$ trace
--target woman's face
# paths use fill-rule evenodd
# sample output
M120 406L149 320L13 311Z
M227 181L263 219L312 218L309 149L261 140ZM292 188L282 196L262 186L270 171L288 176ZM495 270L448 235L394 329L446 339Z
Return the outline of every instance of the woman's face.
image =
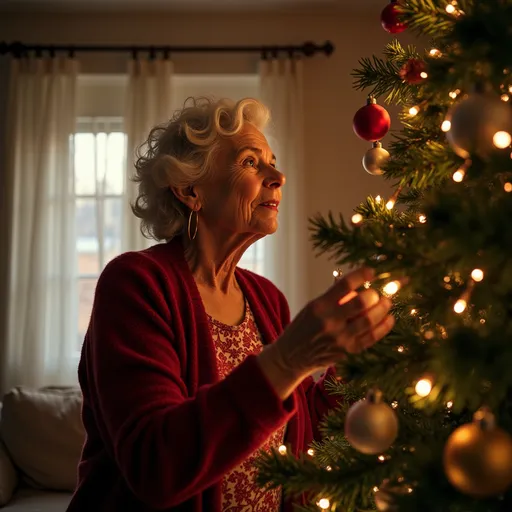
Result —
M264 135L253 125L246 123L240 133L232 137L222 138L220 147L215 156L212 172L208 180L201 185L202 207L200 214L202 226L205 222L212 229L226 231L235 234L249 234L261 237L275 232L278 225L277 219L279 203L282 196L282 187L286 181L284 175L276 169L276 160Z

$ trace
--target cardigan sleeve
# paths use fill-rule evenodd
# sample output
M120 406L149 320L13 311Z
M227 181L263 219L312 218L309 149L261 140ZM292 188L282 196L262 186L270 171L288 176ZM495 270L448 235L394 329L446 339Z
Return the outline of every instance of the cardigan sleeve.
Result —
M318 427L324 417L328 411L337 407L341 397L330 394L326 389L325 384L326 380L333 378L336 374L334 367L329 367L321 376L319 380L315 382L314 377L309 377L304 380L301 385L306 396L313 432L314 440L320 440L321 438ZM283 330L290 322L290 313L287 301L283 293L278 290L278 310L281 318Z
M280 400L261 370L255 356L250 356L222 381L200 387L195 397L188 396L179 357L175 349L170 309L163 290L169 287L158 264L139 253L127 253L110 263L101 275L97 287L90 326L84 350L92 407L108 452L112 454L126 483L137 498L152 509L166 509L176 506L220 480L222 476L260 447L272 432L288 421L295 412L295 400L293 395L284 402Z

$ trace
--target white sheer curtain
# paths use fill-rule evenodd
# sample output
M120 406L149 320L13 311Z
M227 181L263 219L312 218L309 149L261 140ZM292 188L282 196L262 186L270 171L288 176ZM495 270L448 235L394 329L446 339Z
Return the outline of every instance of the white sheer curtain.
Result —
M283 189L283 200L280 206L279 219L279 227L277 233L265 239L265 273L287 297L292 315L296 314L307 302L306 275L306 257L308 249L308 240L307 217L305 211L303 149L303 105L302 82L302 61L298 59L273 59L260 62L261 100L270 108L272 117L267 136L270 144L276 154L278 167L286 176L286 183Z
M74 172L71 147L75 125L75 100L78 64L74 59L62 58L13 59L10 70L11 82L9 104L7 158L9 194L12 199L12 227L8 262L9 272L7 327L4 355L1 365L3 390L18 385L34 386L76 384L76 274L74 197Z
M139 219L134 216L130 206L135 200L137 196L137 185L131 181L133 175L136 150L146 139L151 128L166 121L171 117L172 85L173 64L169 59L163 58L146 59L142 58L137 58L130 61L128 72L129 76L125 122L125 130L127 134L126 174L125 181L127 199L124 210L123 245L123 251L141 250L154 243L144 238L141 233Z

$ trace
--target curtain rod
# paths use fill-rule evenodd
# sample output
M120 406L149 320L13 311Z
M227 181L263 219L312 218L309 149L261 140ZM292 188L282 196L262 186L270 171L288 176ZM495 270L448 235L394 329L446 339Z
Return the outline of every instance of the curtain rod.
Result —
M299 45L249 46L195 46L129 45L77 45L27 44L20 42L8 43L0 40L0 55L9 54L19 57L33 51L39 56L44 52L48 52L52 57L57 52L65 52L72 56L77 52L125 53L131 53L134 58L140 53L148 53L150 58L154 58L157 53L162 53L167 59L171 53L259 53L263 59L272 56L276 56L280 53L285 53L291 56L300 55L311 57L317 54L322 54L329 56L333 53L335 48L331 41L327 41L322 45L309 41Z

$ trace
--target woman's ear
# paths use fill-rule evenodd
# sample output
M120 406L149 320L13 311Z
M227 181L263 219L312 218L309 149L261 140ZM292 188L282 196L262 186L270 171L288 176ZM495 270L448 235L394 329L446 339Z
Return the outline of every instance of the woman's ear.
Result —
M200 203L198 195L194 186L189 186L187 187L169 187L177 199L185 205L192 210L196 210L200 209Z

